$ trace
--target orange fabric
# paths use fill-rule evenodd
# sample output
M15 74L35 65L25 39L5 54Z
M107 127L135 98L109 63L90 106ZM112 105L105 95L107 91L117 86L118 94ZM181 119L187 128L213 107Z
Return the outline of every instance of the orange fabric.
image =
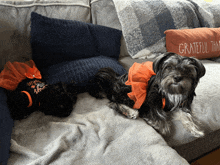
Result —
M166 99L164 98L162 98L162 109L164 109L166 104Z
M15 90L20 82L25 79L27 78L32 79L36 78L37 79L42 79L41 73L40 72L37 68L33 60L31 60L24 63L19 62L15 62L11 63L12 62L7 62L4 67L4 69L0 74L0 87L2 87L8 90Z
M29 105L26 107L28 107L32 106L33 102L30 94L26 91L21 91L21 92L26 94L28 97L29 101Z
M194 57L200 59L216 57L220 56L220 28L196 28L194 29L184 29L180 30L176 29L167 30L164 32L166 35L166 47L168 52L171 52L176 53L183 56Z
M150 80L151 76L156 75L153 70L153 62L147 61L147 62L140 64L135 62L129 70L128 76L128 80L124 83L127 85L131 85L132 91L133 92L128 93L128 97L135 102L134 106L132 107L135 109L139 109L145 100L147 92L148 81Z

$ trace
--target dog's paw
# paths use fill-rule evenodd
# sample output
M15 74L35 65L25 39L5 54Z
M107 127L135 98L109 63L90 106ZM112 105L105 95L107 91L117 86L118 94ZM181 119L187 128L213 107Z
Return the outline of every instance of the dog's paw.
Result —
M173 117L174 117L174 120L178 120L182 122L184 128L189 132L195 137L202 137L204 136L204 132L199 128L199 121L189 113L187 113L183 111L180 110L176 112Z
M205 135L203 131L200 131L196 129L192 130L190 130L191 134L195 137L199 137L197 138L202 137Z
M121 114L122 114L128 118L131 119L135 119L139 117L139 111L129 107L130 106L127 106L123 104L119 104L111 102L109 105L109 107L115 110Z
M138 110L133 109L123 104L120 105L121 112L122 114L131 119L135 119L138 118L139 114Z
M139 112L136 110L135 110L127 116L129 117L127 118L133 119L137 119L139 116Z

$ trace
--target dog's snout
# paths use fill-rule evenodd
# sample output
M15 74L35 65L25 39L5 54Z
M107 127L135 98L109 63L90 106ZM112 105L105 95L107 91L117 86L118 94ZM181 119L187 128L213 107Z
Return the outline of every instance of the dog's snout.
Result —
M182 77L180 76L174 76L174 80L177 82L180 82L182 79Z

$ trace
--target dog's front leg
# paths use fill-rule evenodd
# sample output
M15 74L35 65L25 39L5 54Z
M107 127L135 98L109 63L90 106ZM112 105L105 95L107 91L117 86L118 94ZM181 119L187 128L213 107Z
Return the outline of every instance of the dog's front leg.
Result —
M119 104L112 102L111 102L109 106L111 106L109 107L117 111L127 117L131 119L135 119L138 118L139 114L138 110L131 108L128 106L123 104Z
M146 114L143 115L143 119L151 126L157 131L161 134L164 135L168 135L170 132L170 128L171 126L170 121L168 115L169 114L165 114L167 113L159 109L155 110L151 109L151 111Z
M146 124L149 124L151 126L157 131L161 134L164 135L168 135L170 132L170 123L168 122L160 121L156 121L150 120L146 118L143 119L148 123Z
M191 114L186 112L181 109L177 111L176 111L173 116L174 121L175 120L177 120L181 121L181 122L186 130L188 130L192 135L196 137L200 137L204 136L204 132L200 130L200 129L197 123L199 123Z

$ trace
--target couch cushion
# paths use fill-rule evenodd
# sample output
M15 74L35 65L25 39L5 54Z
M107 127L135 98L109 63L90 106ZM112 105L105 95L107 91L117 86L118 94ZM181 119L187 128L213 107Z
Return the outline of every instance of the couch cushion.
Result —
M8 61L18 61L23 62L31 59L30 31L30 20L32 11L36 11L36 12L52 18L66 19L71 20L76 20L86 22L91 22L90 19L91 18L89 0L65 0L67 1L57 0L48 1L42 0L30 0L28 1L0 1L0 45L0 70L3 69L4 64Z
M116 11L115 6L112 0L91 0L91 7L92 23L94 24L106 26L113 28L115 28L121 30L121 25L118 18Z
M33 59L39 68L45 67L65 61L73 60L103 55L117 59L118 59L120 51L120 41L122 33L120 30L115 29L103 26L86 23L79 21L73 21L58 19L48 18L33 12L31 15L31 39Z
M114 28L121 30L121 25L119 21L118 16L116 12L115 6L112 0L91 0L91 7L92 23L94 24L101 25L109 27ZM127 56L128 56L128 53L124 38L123 36L121 40L120 57Z

